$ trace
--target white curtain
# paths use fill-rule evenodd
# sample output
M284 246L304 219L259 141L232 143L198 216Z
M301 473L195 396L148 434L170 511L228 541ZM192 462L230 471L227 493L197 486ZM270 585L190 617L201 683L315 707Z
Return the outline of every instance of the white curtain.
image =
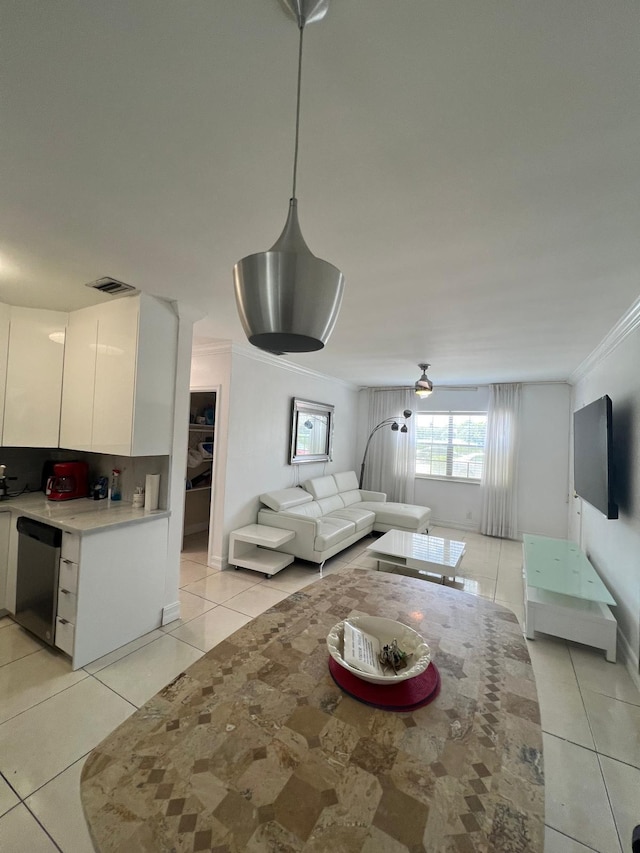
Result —
M516 539L518 535L517 524L517 467L520 399L521 386L517 384L498 384L490 386L489 402L485 451L484 474L482 480L481 533L496 537Z
M363 483L363 489L386 492L387 500L412 503L414 498L415 460L415 415L405 420L401 413L406 409L412 410L415 405L415 395L411 389L370 392L367 436L380 423L388 418L397 418L399 428L406 424L409 432L392 431L391 422L377 430L371 439L366 459Z

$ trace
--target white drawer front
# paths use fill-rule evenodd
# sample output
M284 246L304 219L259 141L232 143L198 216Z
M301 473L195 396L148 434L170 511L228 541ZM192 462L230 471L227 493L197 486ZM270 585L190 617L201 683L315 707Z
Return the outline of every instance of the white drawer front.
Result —
M77 594L78 578L78 564L67 559L61 558L59 565L59 580L58 584L59 588L64 589L71 593Z
M80 557L80 535L63 531L62 535L61 556L64 559L77 563L79 563Z
M76 618L76 608L77 598L75 594L61 587L58 592L57 616L60 618L75 624Z
M58 617L56 620L56 626L55 645L70 656L73 656L74 626L72 623Z

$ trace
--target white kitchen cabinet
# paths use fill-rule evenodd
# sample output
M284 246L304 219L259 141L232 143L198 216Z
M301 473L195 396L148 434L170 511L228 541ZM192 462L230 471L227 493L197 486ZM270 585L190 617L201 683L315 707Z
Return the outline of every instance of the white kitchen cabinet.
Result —
M4 407L7 365L11 306L0 303L0 440L2 435L4 415Z
M76 312L72 313L71 333L72 347L69 357L70 379L67 383L67 363L65 359L65 392L62 409L60 447L127 456L164 455L170 454L173 425L173 405L177 340L177 318L170 304L145 294L115 300L95 307L97 320L93 342L93 314L81 317L77 326L74 321ZM78 367L76 361L81 352L87 353L84 367ZM89 445L85 442L90 430L91 437ZM79 396L84 396L84 402L79 402Z
M72 669L78 669L158 627L161 623L164 596L167 552L168 519L164 517L142 523L106 529L86 535L63 533L60 565L55 645L72 657Z
M65 331L68 317L67 313L46 310L12 307L11 312L5 395L5 406L2 443L6 446L33 447L58 447L59 434Z
M90 306L70 313L66 333L64 360L59 446L63 448L88 451L92 451L92 436L96 358L99 312L102 306Z

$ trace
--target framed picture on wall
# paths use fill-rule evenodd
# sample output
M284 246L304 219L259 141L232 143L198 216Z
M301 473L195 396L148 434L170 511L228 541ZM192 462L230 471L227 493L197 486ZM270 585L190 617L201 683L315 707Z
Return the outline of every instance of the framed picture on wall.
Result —
M327 404L293 398L292 405L290 455L290 464L331 461L332 448L334 406Z

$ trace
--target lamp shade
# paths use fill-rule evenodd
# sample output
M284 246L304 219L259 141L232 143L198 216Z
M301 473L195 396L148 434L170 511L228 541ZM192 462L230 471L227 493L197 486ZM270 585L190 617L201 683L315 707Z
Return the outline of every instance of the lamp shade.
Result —
M236 302L240 320L245 333L251 344L267 351L281 353L309 352L322 349L333 331L343 298L344 278L340 270L333 265L313 255L304 241L298 222L296 198L292 198L286 223L283 232L270 250L244 257L234 266L234 281Z

